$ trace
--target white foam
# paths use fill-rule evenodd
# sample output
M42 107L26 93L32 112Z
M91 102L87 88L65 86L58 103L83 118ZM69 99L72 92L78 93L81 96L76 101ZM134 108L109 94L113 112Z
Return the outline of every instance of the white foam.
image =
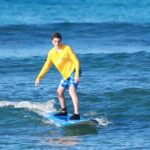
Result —
M87 117L88 116L88 117L90 116L90 117L92 117L92 119L96 120L100 126L106 126L112 123L110 121L108 121L107 117L105 117L105 115L102 116L98 118L95 118L94 116L97 116L99 114L96 111L90 111L84 114L84 116L86 116ZM93 117L92 116L93 116Z
M54 100L49 100L49 101L42 103L44 102L38 102L22 101L18 102L4 101L0 101L0 107L6 107L11 106L15 108L25 108L31 111L38 113L40 115L44 116L46 113L51 112L55 112L56 110L54 106L55 102Z
M106 117L101 117L103 118L95 118L96 122L97 121L99 125L104 126L106 126L112 123L109 121L108 120Z

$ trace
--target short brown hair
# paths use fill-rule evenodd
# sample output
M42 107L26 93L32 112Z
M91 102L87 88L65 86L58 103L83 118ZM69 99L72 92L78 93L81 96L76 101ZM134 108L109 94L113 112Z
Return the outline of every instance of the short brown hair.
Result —
M62 37L60 33L56 32L54 32L52 36L52 41L54 38L58 38L62 40Z

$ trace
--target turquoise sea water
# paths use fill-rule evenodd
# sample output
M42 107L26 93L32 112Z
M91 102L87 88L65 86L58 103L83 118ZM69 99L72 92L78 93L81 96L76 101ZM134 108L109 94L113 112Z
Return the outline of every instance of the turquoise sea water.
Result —
M54 0L35 0L31 1L27 0L17 2L13 0L2 0L0 7L0 105L0 149L17 149L15 150L24 149L98 149L110 150L134 149L145 150L149 149L150 145L149 135L150 131L150 68L150 43L149 4L149 0L141 1L128 0L124 1L114 0L110 1L96 0L93 1L87 0L80 1L76 0L71 1L63 0L58 1ZM47 112L52 112L59 109L59 105L56 94L56 90L61 77L57 70L53 67L47 74L38 88L34 87L34 81L46 58L49 50L52 46L50 41L51 35L55 31L60 32L63 36L63 42L72 46L81 61L82 73L81 83L79 84L78 93L80 101L80 110L83 117L96 119L99 123L97 127L73 127L67 128L59 127L51 123L43 117ZM66 91L67 104L69 112L73 113L72 102Z

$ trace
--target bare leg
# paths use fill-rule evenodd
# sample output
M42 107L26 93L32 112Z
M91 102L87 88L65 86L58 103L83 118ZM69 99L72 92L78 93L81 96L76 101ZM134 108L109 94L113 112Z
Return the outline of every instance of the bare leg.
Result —
M74 112L75 114L79 114L79 103L78 98L75 87L73 86L72 85L69 89L69 93L72 99L74 107Z
M66 103L64 94L65 90L66 89L62 87L58 87L57 91L57 95L61 106L61 108L66 108Z

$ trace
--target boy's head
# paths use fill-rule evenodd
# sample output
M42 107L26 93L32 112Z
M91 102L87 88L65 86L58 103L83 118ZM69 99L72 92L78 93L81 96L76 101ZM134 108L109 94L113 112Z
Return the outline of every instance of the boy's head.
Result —
M60 33L56 32L54 32L52 36L52 42L54 46L54 47L58 49L61 48L62 42L62 37Z
M52 36L52 40L55 38L57 38L61 40L62 40L62 37L60 33L56 32L54 32Z

